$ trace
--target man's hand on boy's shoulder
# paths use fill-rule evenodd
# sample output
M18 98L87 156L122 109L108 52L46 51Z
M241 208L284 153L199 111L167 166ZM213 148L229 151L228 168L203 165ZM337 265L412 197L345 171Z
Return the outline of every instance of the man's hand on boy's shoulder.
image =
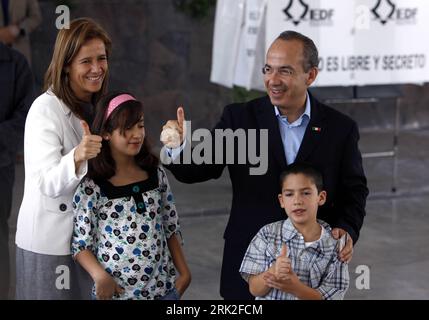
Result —
M343 262L347 262L348 264L351 260L353 255L353 241L351 237L344 229L339 228L335 228L333 229L332 230L332 236L337 240L344 236L346 237L346 241L345 245L339 253L339 259Z

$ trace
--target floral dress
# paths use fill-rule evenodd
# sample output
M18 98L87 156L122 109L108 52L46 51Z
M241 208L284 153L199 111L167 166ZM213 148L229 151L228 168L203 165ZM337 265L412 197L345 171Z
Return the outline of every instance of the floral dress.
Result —
M148 172L150 176L146 180L124 186L115 187L108 181L94 181L87 178L82 181L76 191L73 199L74 217L74 227L72 243L72 250L73 256L86 249L91 250L104 268L125 291L120 295L115 295L112 299L158 299L174 288L176 272L166 241L174 234L179 232L179 223L173 198L165 172L161 166ZM95 297L95 285L92 293Z

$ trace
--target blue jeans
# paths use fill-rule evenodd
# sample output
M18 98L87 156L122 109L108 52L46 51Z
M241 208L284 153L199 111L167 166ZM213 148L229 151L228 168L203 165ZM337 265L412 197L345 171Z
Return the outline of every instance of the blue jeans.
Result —
M176 288L174 286L174 288L168 291L165 296L159 299L161 300L180 300L180 295Z

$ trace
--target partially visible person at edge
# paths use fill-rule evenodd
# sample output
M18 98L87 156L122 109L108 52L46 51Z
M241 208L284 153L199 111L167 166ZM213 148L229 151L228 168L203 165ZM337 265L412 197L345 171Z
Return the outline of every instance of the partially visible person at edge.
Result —
M0 19L0 41L22 53L26 58L30 66L32 61L30 38L30 34L38 27L42 20L41 10L37 0L1 0Z
M9 227L8 222L11 212L12 204L13 188L15 177L15 165L17 154L21 150L23 141L25 120L31 104L35 98L34 81L30 68L24 56L20 53L0 43L0 151L0 243L0 300L8 299L10 273L9 268L10 261L9 254Z
M73 218L72 197L80 181L87 172L87 161L100 153L102 137L84 134L93 120L94 106L102 94L106 92L108 73L108 60L111 48L111 41L108 34L99 24L88 18L81 18L71 21L69 29L63 29L58 32L51 62L45 76L45 92L37 98L31 106L25 126L24 149L25 179L24 194L18 217L16 237L16 299L82 299L91 297L81 295L80 285L91 286L90 278L80 270L72 259L70 246L73 227ZM56 281L59 276L65 277L60 281Z
M268 129L268 154L259 155L268 159L268 167L266 173L261 175L249 175L249 169L253 166L249 161L245 164L217 164L216 159L212 159L212 164L185 164L178 162L181 150L190 145L190 141L168 151L172 164L166 166L180 182L195 183L219 178L227 165L232 184L233 196L230 216L224 235L225 240L221 275L220 293L224 299L253 299L246 282L240 277L239 269L247 247L260 228L267 224L283 219L284 213L279 204L273 200L278 194L277 179L288 164L305 161L315 166L322 174L328 196L325 203L318 212L318 218L331 224L333 238L338 239L347 232L349 236L346 245L339 255L341 261L350 261L352 257L353 245L357 242L364 218L368 189L358 145L359 136L357 124L349 117L321 103L310 94L308 88L316 79L318 72L318 51L312 39L293 31L285 31L278 36L270 46L263 69L266 96L244 103L230 105L225 108L219 122L214 129L249 130L257 130L256 141L260 141L260 129ZM177 119L168 121L163 127L162 140L168 148L172 135L163 134L164 130L177 131L181 141L184 141L184 130L185 116L183 108L178 108ZM237 155L241 149L235 143L233 155ZM258 145L249 147L258 150ZM216 136L213 130L212 137ZM212 151L215 145L213 140Z

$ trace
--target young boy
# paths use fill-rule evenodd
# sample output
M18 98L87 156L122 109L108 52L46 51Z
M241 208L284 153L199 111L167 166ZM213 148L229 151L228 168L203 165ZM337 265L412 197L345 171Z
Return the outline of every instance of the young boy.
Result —
M331 229L328 224L316 218L318 207L324 204L326 199L326 192L321 189L323 184L321 174L308 164L302 164L293 163L280 176L281 192L278 196L281 206L285 211L289 219L276 222L264 226L252 240L247 250L240 268L241 275L249 284L250 293L258 299L277 300L310 299L342 299L349 285L349 276L347 264L340 261L337 254L339 242L331 236Z

